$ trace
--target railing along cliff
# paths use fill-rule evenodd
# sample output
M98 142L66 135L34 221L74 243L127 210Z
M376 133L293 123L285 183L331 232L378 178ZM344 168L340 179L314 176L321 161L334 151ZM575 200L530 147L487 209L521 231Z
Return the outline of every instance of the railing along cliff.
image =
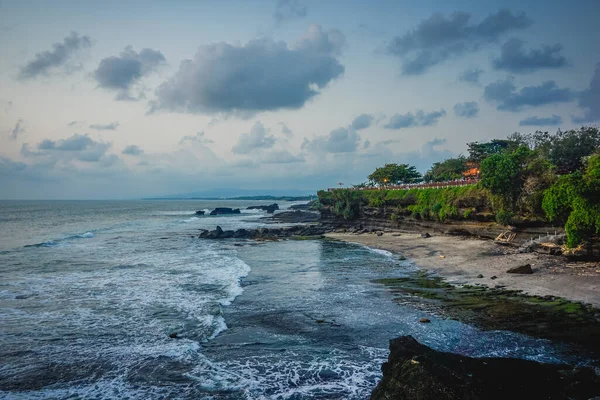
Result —
M470 179L463 179L450 181L440 182L417 183L413 184L392 185L388 185L376 187L347 188L342 189L349 190L378 190L382 189L389 190L401 190L437 188L456 187L471 185L475 184L481 179L475 178ZM336 190L341 188L328 188L328 191Z

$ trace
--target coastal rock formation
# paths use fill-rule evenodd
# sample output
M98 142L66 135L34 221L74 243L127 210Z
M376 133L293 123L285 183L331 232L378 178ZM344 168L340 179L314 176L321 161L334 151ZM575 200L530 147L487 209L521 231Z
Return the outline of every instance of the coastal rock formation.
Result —
M290 211L282 212L275 214L271 217L269 217L269 221L280 223L305 223L318 222L320 219L320 214L315 212L297 210L295 211Z
M383 378L372 392L371 400L416 399L456 400L461 399L540 399L589 399L600 394L600 379L591 368L574 368L566 365L544 364L526 360L506 358L473 358L434 350L419 343L412 336L403 336L390 341L390 354L387 362L382 365Z
M289 208L292 210L308 210L312 209L314 202L315 201L313 201L303 204L299 204L291 205Z
M270 214L273 214L275 210L279 210L279 207L277 203L274 203L270 205L261 205L251 206L247 207L248 210L257 209L265 211Z
M197 215L204 215L205 213L205 211L203 210L199 210L194 213Z
M202 233L197 237L204 239L225 239L229 238L244 239L251 239L274 240L284 238L314 237L320 236L332 230L323 226L313 225L296 225L296 226L276 228L240 229L235 231L231 230L224 231L221 227L217 226L215 230L210 231L202 229Z
M234 209L226 207L218 207L211 211L210 215L217 215L236 214L240 214L241 212L239 208L238 209Z

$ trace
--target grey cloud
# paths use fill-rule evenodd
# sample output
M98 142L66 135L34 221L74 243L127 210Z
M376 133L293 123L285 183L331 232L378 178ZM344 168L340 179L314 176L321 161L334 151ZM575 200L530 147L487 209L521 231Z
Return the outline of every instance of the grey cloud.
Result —
M197 132L197 134L193 136L185 136L180 139L179 145L184 145L186 141L187 142L193 142L202 144L202 145L214 143L214 141L213 140L206 137L204 132L202 130L201 132Z
M305 138L302 144L302 149L314 152L341 153L348 153L355 152L358 148L361 139L358 133L351 129L341 127L331 131L327 136L318 136L311 140Z
M90 129L101 130L116 130L119 126L120 125L119 122L110 122L112 123L104 124L93 124L89 126Z
M464 71L459 77L459 81L478 85L480 83L479 80L481 75L484 71L481 69L475 68L477 69L469 69Z
M389 54L403 58L402 74L407 75L415 75L422 74L432 67L458 55L478 50L483 45L497 41L501 36L508 32L529 27L532 23L531 19L524 14L514 15L508 10L501 10L488 16L480 22L475 24L470 23L471 15L463 12L456 12L447 17L439 13L435 13L430 17L420 22L417 27L401 36L394 37L388 45L387 50Z
M384 125L384 128L389 129L398 129L421 126L428 126L436 124L440 118L446 115L446 111L442 109L439 111L434 111L426 114L423 110L419 110L414 114L410 112L403 114L396 114L390 117L388 123Z
M130 94L130 89L143 77L153 72L160 66L166 63L166 57L159 51L147 48L142 49L139 53L133 50L132 46L127 46L119 56L113 56L102 59L99 64L93 75L99 87L117 91L116 100L134 100L138 99Z
M351 124L352 129L357 130L361 130L370 127L374 120L374 116L369 114L361 114L355 118Z
M80 123L82 121L75 120L70 122L66 125L70 126L74 126Z
M274 146L276 140L274 136L266 134L268 133L264 126L258 120L253 126L250 133L245 133L241 135L237 143L232 148L232 152L238 154L248 154L256 150L268 149Z
M71 151L80 151L85 149L89 146L95 143L87 134L82 135L78 134L75 134L70 137L66 139L55 141L49 139L45 139L41 142L37 146L39 150L48 150Z
M477 102L465 102L463 103L458 103L454 105L454 111L457 116L468 118L472 118L477 116L479 112L479 107Z
M524 41L514 38L502 44L500 57L493 60L493 65L495 69L509 71L515 73L525 73L544 68L559 68L567 65L567 61L565 57L559 54L562 50L562 45L556 44L551 46L545 45L538 49L533 49L525 50L523 46Z
M370 147L371 143L368 139L366 139L363 144L363 149L368 149Z
M519 122L519 126L556 126L562 123L562 118L559 116L554 114L550 117L544 117L532 116L524 119Z
M485 87L484 92L484 98L488 101L498 103L497 109L500 110L516 112L528 107L532 107L555 103L567 102L572 100L574 96L573 92L567 88L559 88L554 80L544 82L538 86L532 86L524 87L517 91L515 86L511 79L497 81Z
M72 32L65 38L62 43L57 43L53 44L53 49L42 52L36 54L34 58L21 68L18 76L20 80L32 79L42 75L47 75L53 69L66 65L74 56L79 50L90 47L92 45L90 36L80 36L77 32Z
M26 156L51 156L60 159L68 160L75 159L86 162L106 162L106 151L111 147L110 143L96 141L90 138L88 134L75 134L68 138L55 141L49 139L45 139L37 145L38 152L30 152L25 144L22 148L21 153Z
M242 46L223 43L201 46L192 60L184 60L175 75L155 89L156 100L150 103L150 113L162 109L179 112L196 113L218 113L250 115L257 112L281 109L297 109L303 107L306 102L320 93L330 82L343 74L344 68L336 57L344 41L344 37L337 29L326 32L318 26L312 26L295 47L290 48L286 43L266 38L251 41Z
M276 8L274 14L274 18L277 24L280 24L286 21L297 19L305 17L308 13L308 7L297 0L277 0L276 4Z
M291 154L288 150L283 150L281 151L273 151L265 155L262 160L262 163L269 164L283 164L303 162L305 161L304 156L300 154L296 155Z
M280 122L279 124L281 125L281 131L284 135L288 137L292 137L293 135L293 131L284 123Z
M130 155L135 156L141 155L144 153L143 149L136 145L128 145L123 149L122 154L126 155Z
M19 119L12 130L10 130L10 139L15 140L16 140L21 133L25 132L24 123L23 119Z
M584 115L580 117L574 116L572 119L574 123L588 123L600 120L600 63L598 63L588 89L579 94L578 104L584 111Z
M11 109L13 105L13 101L7 101L4 109L5 113L8 113L10 109Z

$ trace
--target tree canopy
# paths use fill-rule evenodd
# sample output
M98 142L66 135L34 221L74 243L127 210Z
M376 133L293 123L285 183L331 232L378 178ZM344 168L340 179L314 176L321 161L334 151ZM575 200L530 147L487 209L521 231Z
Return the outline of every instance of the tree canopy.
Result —
M426 182L439 182L462 178L464 173L468 168L467 158L461 155L456 158L450 158L443 161L434 163L432 166L423 177Z
M386 164L382 167L377 168L373 173L368 176L369 181L381 186L390 185L395 185L407 183L413 183L422 181L422 175L417 171L415 166L410 166L407 164L397 164L393 163L391 164Z

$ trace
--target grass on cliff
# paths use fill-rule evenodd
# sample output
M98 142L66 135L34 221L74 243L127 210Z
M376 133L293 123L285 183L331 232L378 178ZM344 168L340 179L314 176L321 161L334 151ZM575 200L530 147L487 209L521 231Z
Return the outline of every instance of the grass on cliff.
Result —
M358 191L358 190L339 189L318 192L319 200L321 205L330 207L335 214L346 219L352 219L357 217L361 207L393 207L395 211L392 216L408 215L425 220L433 220L444 221L450 219L471 219L476 213L489 211L491 207L491 199L488 191L480 188L476 185L469 186L432 189L389 190L383 189Z

